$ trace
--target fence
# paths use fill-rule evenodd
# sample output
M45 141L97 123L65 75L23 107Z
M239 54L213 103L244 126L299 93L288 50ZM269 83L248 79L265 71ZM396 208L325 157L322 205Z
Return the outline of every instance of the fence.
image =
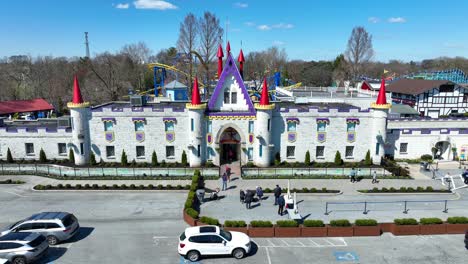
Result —
M0 170L1 174L22 175L43 175L48 176L48 175L64 177L103 177L107 176L136 177L176 177L193 176L195 170L199 170L203 176L211 177L215 177L219 176L219 168L213 167L215 168L128 168L114 167L116 168L108 167L70 167L57 165L37 164L1 164Z
M464 202L457 200L406 200L404 201L375 201L353 202L326 202L325 207L325 215L329 215L331 212L346 211L362 211L363 214L368 214L369 211L397 211L401 210L403 213L407 214L409 210L436 210L434 209L440 210L445 213L448 213L449 207L449 203ZM461 205L461 209L466 208L466 205ZM384 203L386 206L385 210L383 207ZM344 208L338 205L345 205ZM436 207L432 206L436 203ZM334 209L330 207L334 205Z
M251 178L260 177L315 177L319 178L322 177L328 177L341 176L345 177L349 176L352 168L344 168L346 167L338 168L246 168L241 168L242 176ZM356 171L357 174L356 177L371 177L373 172L376 171L378 177L395 176L406 176L406 170L400 167L388 168L383 168L357 168Z

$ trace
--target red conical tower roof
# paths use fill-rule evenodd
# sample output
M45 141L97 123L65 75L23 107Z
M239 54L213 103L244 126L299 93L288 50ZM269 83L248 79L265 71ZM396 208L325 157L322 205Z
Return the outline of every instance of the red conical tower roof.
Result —
M242 49L241 48L240 51L238 58L238 62L243 62L241 63L245 62L244 54L243 53Z
M72 101L66 105L70 108L74 108L87 107L89 106L89 103L88 102L84 102L82 96L78 80L76 74L74 77L73 96Z
M218 58L222 58L224 57L223 50L221 45L220 43L218 48L217 55Z
M386 99L385 80L383 76L382 77L381 84L377 99L375 103L372 103L371 107L373 108L388 109L391 107L391 104L388 104Z
M260 105L269 105L269 99L267 83L266 78L264 78L263 84L261 97L260 100Z
M200 93L199 95L198 81L197 77L195 77L194 84L192 92L192 97L191 104L194 105L199 105L201 104Z
M230 53L231 50L229 40L227 43L226 49L227 53Z

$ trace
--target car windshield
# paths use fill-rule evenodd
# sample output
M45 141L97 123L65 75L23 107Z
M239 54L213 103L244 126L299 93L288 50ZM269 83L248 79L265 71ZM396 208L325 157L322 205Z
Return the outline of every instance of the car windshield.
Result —
M220 235L228 241L231 241L232 239L232 234L228 231L222 230L221 228L220 233Z
M15 223L8 227L10 228L7 229L11 229L16 226L22 223L23 221L24 223L24 220L20 220L22 221L19 221Z

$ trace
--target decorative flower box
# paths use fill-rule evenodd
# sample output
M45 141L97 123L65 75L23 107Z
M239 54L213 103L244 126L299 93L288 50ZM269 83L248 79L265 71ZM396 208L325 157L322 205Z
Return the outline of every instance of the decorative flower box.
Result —
M197 219L192 218L192 217L185 212L185 211L184 209L183 216L184 220L188 225L193 226L197 226Z
M253 227L249 226L248 230L249 236L254 237L274 237L274 227Z
M394 224L392 228L392 232L393 234L398 236L401 235L419 235L420 233L420 225L398 225Z
M224 227L224 230L231 231L240 232L244 233L248 235L249 234L248 232L248 228L246 227Z
M328 230L327 235L329 237L352 237L354 233L354 227L352 226L346 227L342 227L328 226Z
M447 232L447 224L443 223L444 224L438 224L424 225L420 225L420 234L423 235L429 235L442 234L446 234Z
M276 226L275 228L274 226L274 233L275 237L300 237L301 235L301 227L280 227Z
M446 226L447 234L465 234L465 233L468 229L468 224L450 224L448 222Z
M392 230L394 223L380 223L379 226L380 224L380 228L383 234L384 231L385 232L392 232Z
M301 230L301 236L304 237L326 237L327 235L327 227L302 227Z
M380 236L381 234L381 229L379 225L375 226L354 226L354 236Z

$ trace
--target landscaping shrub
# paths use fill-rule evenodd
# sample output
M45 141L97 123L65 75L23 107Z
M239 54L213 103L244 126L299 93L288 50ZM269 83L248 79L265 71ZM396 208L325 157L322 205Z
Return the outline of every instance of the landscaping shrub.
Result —
M388 192L389 190L385 187L384 187L380 190L383 192Z
M202 216L200 219L200 221L206 224L211 225L219 225L219 223L218 219L213 218L205 216Z
M187 214L193 218L197 219L199 217L199 213L195 210L192 208L186 208L185 210Z
M326 187L324 187L320 190L323 190L321 191L325 193L328 192Z
M303 194L304 193L308 193L309 191L309 189L305 187L303 188L302 189Z
M163 189L163 185L162 184L158 184L157 187L157 189L160 189L158 190Z
M93 184L92 187L92 189L99 189L99 188L98 184Z
M451 224L468 224L468 217L448 217L447 220L448 223Z
M71 189L72 185L71 187L71 184L66 184L65 187L67 189Z
M402 192L407 192L407 188L405 187L400 187L399 191Z
M227 227L246 227L247 225L245 221L228 220L227 219L224 223L224 226Z
M443 221L439 218L421 218L420 220L420 224L425 225L444 224L443 223Z
M125 150L123 150L121 156L121 165L123 166L127 166L128 164L128 160L127 156L125 152Z
M305 160L304 162L306 166L310 166L311 162L310 161L310 153L308 150L305 155Z
M376 187L375 186L372 190L372 192L379 192L379 189Z
M149 184L148 187L148 189L154 189L154 185L153 184ZM188 187L187 189L189 189Z
M76 184L75 187L77 189L82 189L82 185L80 184Z
M342 165L343 163L343 159L342 161L341 155L339 151L337 151L335 155L334 164L337 165Z
M44 190L45 189L43 185L36 185L35 188L37 190Z
M45 189L51 189L52 187L50 184L48 185L47 186L46 184Z
M311 187L310 192L314 193L318 191L316 188L312 188Z
M424 161L431 161L433 160L433 156L430 154L425 154L421 156L420 159Z
M294 220L278 220L276 223L277 226L282 227L297 227L298 225L298 223Z
M169 184L167 184L166 187L166 189L171 190L169 189L173 189L173 186Z
M182 152L181 161L182 164L185 168L187 165L187 156L185 150Z
M94 165L93 166L97 164L96 159L94 152L91 151L90 158L90 165Z
M119 186L117 184L113 184L112 187L114 189L119 189Z
M272 190L269 188L265 188L264 191L264 193L272 193Z
M372 161L370 153L370 150L368 150L366 154L364 164L368 166L371 165L372 165Z
M119 187L122 189L126 189L127 188L126 184L123 184Z
M145 188L145 186L143 185L139 185L138 187L139 189L144 190Z
M89 184L85 184L84 187L85 189L89 189L90 187L90 185Z
M10 150L8 147L7 152L7 162L9 163L13 163L14 161Z
M355 225L358 226L377 226L378 224L378 222L376 220L372 219L358 219L356 220L355 221Z
M429 186L427 186L425 190L427 192L433 192L434 191L433 187Z
M389 190L391 192L396 192L397 191L396 188L392 187L390 187Z
M273 225L271 221L255 220L254 220L250 222L250 225L253 227L273 227Z
M157 155L155 151L153 151L152 155L152 159L151 163L153 167L155 167L159 165Z
M418 225L418 221L416 219L412 218L403 218L399 219L394 219L394 223L397 225Z
M323 227L325 226L323 221L321 220L304 220L303 224L305 228L306 227Z
M43 163L46 162L47 162L47 158L45 153L43 149L41 148L39 156L39 161Z
M63 184L59 184L58 183L57 188L62 189L64 187Z
M132 184L128 187L131 189L135 189L136 188L135 184Z
M340 219L338 220L331 220L330 222L330 226L339 227L346 227L351 226L351 222L350 224L349 220L345 219Z
M416 192L424 192L425 189L424 188L419 186L419 188L418 186L416 190L418 191Z
M176 189L180 190L183 189L182 185L178 185L177 184Z
M414 188L410 187L408 187L407 190L407 192L413 192L416 190Z

